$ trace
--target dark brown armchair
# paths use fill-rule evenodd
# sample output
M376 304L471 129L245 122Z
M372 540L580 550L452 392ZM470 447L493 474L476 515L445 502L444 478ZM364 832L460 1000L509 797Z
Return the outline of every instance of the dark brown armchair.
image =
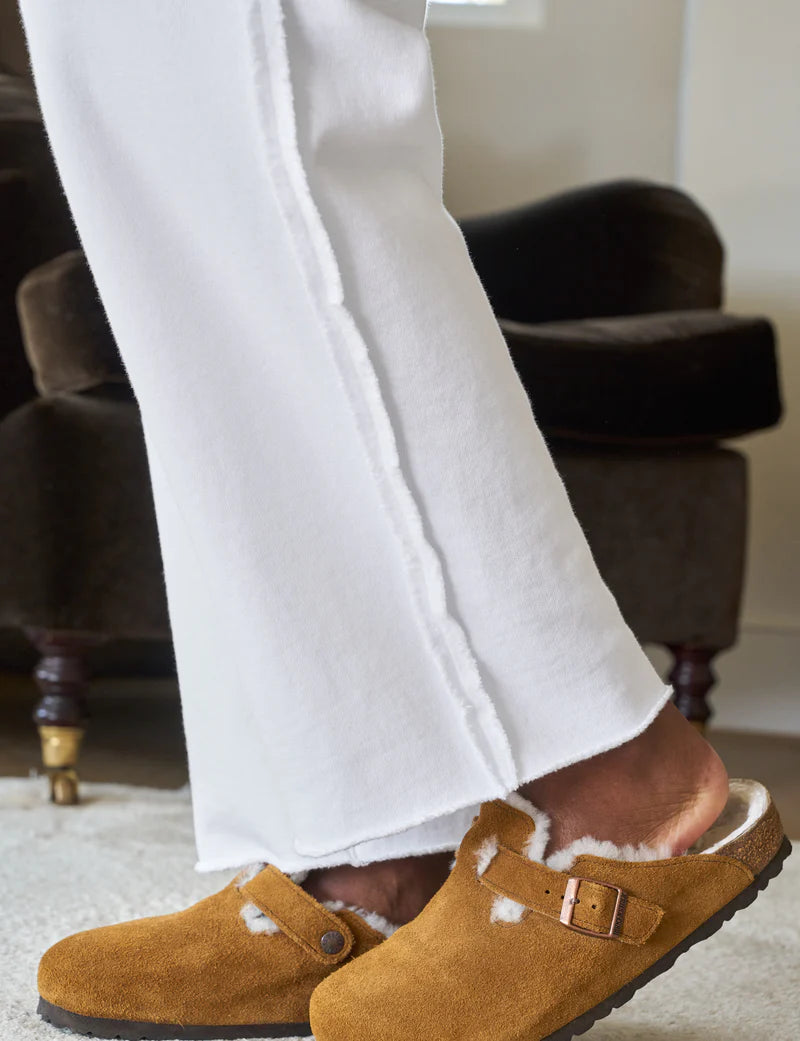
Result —
M700 726L711 714L706 697L714 682L712 659L737 640L747 536L747 466L745 456L721 442L777 424L781 411L774 331L766 318L722 314L724 247L708 216L680 190L642 182L621 181L569 192L527 207L461 222L470 251L505 333L511 354L602 572L639 642L666 645L675 657L671 678L681 710Z

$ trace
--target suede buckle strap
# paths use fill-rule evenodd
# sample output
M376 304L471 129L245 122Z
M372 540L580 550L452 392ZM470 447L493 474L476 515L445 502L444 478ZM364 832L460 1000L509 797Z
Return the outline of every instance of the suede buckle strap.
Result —
M595 938L612 939L635 945L643 945L654 932L663 917L663 910L656 905L627 893L611 883L584 877L571 877L563 872L558 872L501 846L479 880L487 888L561 924L575 932Z
M327 964L338 964L350 955L355 941L353 934L345 921L322 905L271 864L240 888L242 894L272 920L282 931L316 959Z

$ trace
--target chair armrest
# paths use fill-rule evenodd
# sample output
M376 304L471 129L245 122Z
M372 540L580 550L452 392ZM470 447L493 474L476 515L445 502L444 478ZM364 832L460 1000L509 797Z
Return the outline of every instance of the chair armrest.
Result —
M661 445L712 442L770 427L780 420L781 402L774 331L767 319L731 316L714 310L681 312L531 325L506 321L500 322L513 360L543 432L552 438L634 445Z
M66 393L28 401L0 422L0 625L98 633L134 639L166 638L169 632L158 538L144 441L138 408L133 400L111 397L106 387L75 394Z
M15 304L15 294L18 283L30 266L26 238L30 226L31 208L30 186L24 174L18 170L0 170L0 272L0 418L33 396L34 390L30 369L26 362Z
M107 384L128 384L127 376L82 250L72 250L34 269L21 282L17 295L17 306L26 351L39 393L45 396L68 392L79 392Z
M640 181L617 181L572 191L521 208L460 222L473 261L497 316L529 323L583 318L720 307L722 300L723 246L709 217L686 195L676 189Z

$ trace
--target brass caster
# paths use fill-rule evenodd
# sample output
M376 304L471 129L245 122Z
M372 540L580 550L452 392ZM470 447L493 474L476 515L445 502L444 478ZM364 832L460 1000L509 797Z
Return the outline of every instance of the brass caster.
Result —
M51 801L57 805L76 805L79 801L79 783L76 768L84 731L82 727L67 726L42 725L38 728L41 741L43 763L49 775Z
M79 784L77 772L72 769L55 770L50 773L50 786L51 800L54 804L62 806L75 805L79 803Z
M41 725L38 729L41 741L43 763L47 769L67 769L72 768L76 765L84 732L83 727L67 726Z

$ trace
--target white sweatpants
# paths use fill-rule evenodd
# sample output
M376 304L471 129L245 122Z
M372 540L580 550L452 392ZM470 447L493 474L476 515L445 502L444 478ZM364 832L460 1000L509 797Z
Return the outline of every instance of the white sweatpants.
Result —
M140 403L153 478L188 741L200 870L268 859L286 871L344 862L356 863L456 846L478 802L630 739L650 722L668 696L598 574L544 445L460 233L442 203L442 152L421 0L25 0L22 6L41 103L61 176L110 321Z

